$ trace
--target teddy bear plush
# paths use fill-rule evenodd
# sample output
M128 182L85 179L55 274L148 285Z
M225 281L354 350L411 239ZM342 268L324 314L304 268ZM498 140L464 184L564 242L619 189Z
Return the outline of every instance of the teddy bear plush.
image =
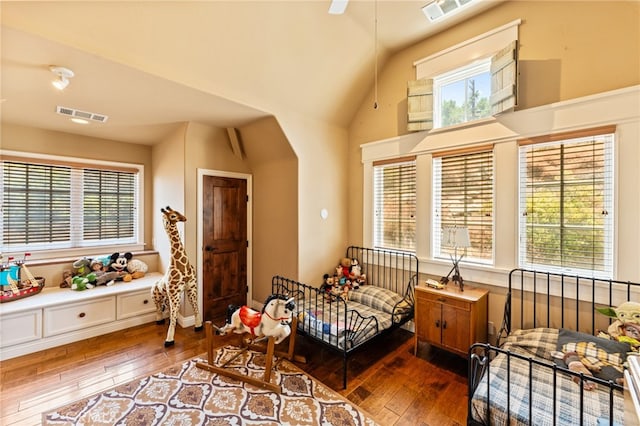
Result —
M140 259L131 259L127 264L127 271L131 274L133 279L137 279L143 277L148 271L148 265Z

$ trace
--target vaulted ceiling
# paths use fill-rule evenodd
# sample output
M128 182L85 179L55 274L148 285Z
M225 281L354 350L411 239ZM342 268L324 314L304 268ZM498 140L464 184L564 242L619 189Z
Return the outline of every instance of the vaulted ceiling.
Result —
M121 1L99 2L57 1L4 1L0 3L2 24L0 89L2 122L137 143L153 144L182 122L193 121L220 127L239 127L260 118L284 111L294 111L337 126L346 127L373 85L376 52L379 70L391 54L497 4L503 0L482 0L442 23L429 23L420 9L428 1L351 0L344 15L328 15L329 0L237 1ZM56 112L57 105L109 116L106 123L75 124ZM50 64L71 68L75 75L64 92L52 88Z

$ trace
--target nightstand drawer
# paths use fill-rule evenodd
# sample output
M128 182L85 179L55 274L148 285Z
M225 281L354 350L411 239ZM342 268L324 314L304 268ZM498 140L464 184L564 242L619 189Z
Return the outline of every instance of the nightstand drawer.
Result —
M56 306L44 309L44 335L49 336L83 329L108 322L115 321L116 303L115 296L68 305Z
M470 310L471 306L471 303L464 300L458 299L441 294L429 293L421 291L416 292L418 298L427 300L438 303L442 303L457 308L466 310Z

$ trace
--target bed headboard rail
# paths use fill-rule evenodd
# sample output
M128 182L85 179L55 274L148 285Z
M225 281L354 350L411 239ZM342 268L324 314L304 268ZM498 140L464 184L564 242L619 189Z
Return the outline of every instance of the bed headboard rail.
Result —
M347 248L346 257L353 259L357 259L360 264L362 269L362 273L366 274L368 284L386 288L402 295L409 296L413 301L413 287L416 283L418 278L418 259L416 255L412 253L388 250L376 248L367 248L355 246L351 246Z
M504 319L499 335L499 339L514 330L519 329L543 327L554 328L567 328L592 334L597 334L598 330L605 330L613 320L596 311L596 307L615 307L626 301L633 300L640 300L640 283L539 271L517 268L509 272L509 285L505 303Z

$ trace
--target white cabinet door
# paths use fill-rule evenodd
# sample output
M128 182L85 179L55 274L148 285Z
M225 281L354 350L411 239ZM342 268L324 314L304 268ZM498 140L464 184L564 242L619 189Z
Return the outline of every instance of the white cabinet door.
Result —
M112 296L67 305L50 307L44 309L44 336L50 336L77 330L83 329L116 320L116 297Z
M117 318L120 319L128 318L156 311L155 310L155 306L149 289L141 291L118 295L117 304Z
M0 320L0 347L6 347L35 340L42 338L42 309L34 310L11 314L2 316Z

